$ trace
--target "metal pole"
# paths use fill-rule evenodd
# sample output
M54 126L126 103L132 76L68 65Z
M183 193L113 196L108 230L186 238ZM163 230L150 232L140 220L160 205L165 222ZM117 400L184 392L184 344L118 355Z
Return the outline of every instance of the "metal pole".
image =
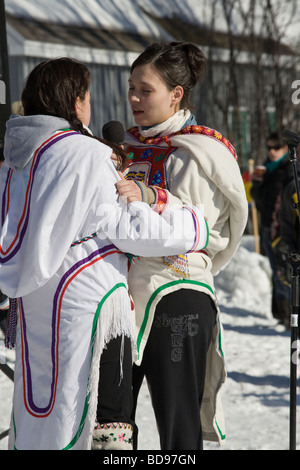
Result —
M6 123L11 113L11 104L10 91L9 72L8 53L7 38L6 25L5 4L5 0L0 0L0 144L4 138Z
M10 91L9 74L8 53L7 40L6 25L5 4L4 0L0 0L0 145L3 144L6 126L6 122L11 114L11 106ZM5 373L10 380L14 381L14 371L6 364L0 364L0 370ZM10 434L8 429L0 434L0 440L1 440Z
M299 302L299 267L300 259L298 254L291 254L290 256L292 268L293 269L291 291L291 306L292 304L291 320L290 327L291 325L290 352L290 450L296 450L296 427L297 405L297 362L298 358L296 345L296 355L295 352L295 346L298 342L298 324Z
M10 368L7 364L1 364L0 362L0 370L12 381L14 381L14 370Z
M296 430L297 404L297 367L298 355L297 351L298 337L298 327L300 292L299 280L300 258L299 253L292 253L289 255L292 268L291 295L291 306L292 308L290 325L291 329L290 374L290 450L296 450L296 438L297 434ZM300 214L299 209L300 197L300 193L297 169L297 164L298 158L295 144L289 146L290 160L292 164L294 178L295 188L297 196L297 206L299 222L300 224ZM295 352L295 347L296 349L296 355Z
M297 346L298 334L298 322L299 312L300 290L299 284L300 254L299 252L289 253L289 259L292 269L291 296L291 319L290 358L290 450L296 450L296 427L297 405L297 363L298 357L295 359L295 344ZM288 145L290 161L292 165L294 179L294 183L297 196L297 202L295 205L295 209L297 209L298 218L300 224L300 191L298 178L297 165L298 161L297 148L300 143L300 136L299 136L291 131L285 130L283 136ZM296 357L298 355L296 346Z

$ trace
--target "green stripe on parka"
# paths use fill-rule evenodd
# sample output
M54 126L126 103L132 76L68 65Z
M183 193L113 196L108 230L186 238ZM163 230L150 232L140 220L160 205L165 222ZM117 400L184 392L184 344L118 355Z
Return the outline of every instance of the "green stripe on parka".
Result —
M138 334L137 341L137 351L139 355L139 353L141 341L145 331L146 326L148 321L150 309L153 302L156 296L162 291L170 287L180 284L187 284L196 285L204 287L209 290L213 295L215 293L214 292L212 288L208 285L204 283L198 281L183 279L179 279L181 280L172 281L161 286L155 291L154 291L149 300L146 306L144 318L140 329Z

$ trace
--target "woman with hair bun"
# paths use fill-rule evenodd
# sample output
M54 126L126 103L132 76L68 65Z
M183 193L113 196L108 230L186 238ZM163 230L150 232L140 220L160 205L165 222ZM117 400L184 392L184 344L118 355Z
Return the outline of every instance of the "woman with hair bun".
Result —
M91 113L89 88L91 79L90 72L84 64L68 57L41 62L29 75L22 96L24 116L12 115L7 124L4 151L5 161L0 170L0 290L10 297L9 322L6 341L8 347L16 347L12 419L9 440L9 449L26 450L132 450L132 391L131 380L134 337L132 330L132 314L127 282L128 260L126 253L155 256L175 254L178 250L188 251L201 249L206 245L207 225L198 208L185 208L157 215L148 205L129 198L127 206L117 192L116 185L120 177L111 158L113 149L92 136L88 129ZM114 149L121 157L121 149Z
M207 220L210 234L207 248L191 254L178 253L174 256L134 259L129 272L129 287L135 303L138 357L133 374L133 388L136 407L140 386L145 375L147 381L159 431L161 448L165 450L192 450L203 449L203 439L225 443L225 434L221 406L218 393L225 377L221 322L214 285L214 277L234 255L245 227L248 214L247 200L235 150L228 140L215 130L198 124L190 110L190 92L203 76L206 66L206 60L201 50L192 43L175 42L168 44L151 44L132 64L129 85L128 97L136 125L127 131L125 138L126 150L130 160L125 179L119 183L119 191L123 194L136 193L138 198L152 204L159 211L166 206L189 204L200 206Z

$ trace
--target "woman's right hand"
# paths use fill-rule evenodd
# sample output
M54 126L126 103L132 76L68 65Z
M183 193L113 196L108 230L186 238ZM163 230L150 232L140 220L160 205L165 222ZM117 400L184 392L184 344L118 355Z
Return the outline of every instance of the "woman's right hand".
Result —
M120 195L124 201L128 204L132 202L138 201L142 201L142 195L141 191L139 187L133 180L129 180L125 179L122 173L118 172L118 173L121 178L116 184L116 187Z

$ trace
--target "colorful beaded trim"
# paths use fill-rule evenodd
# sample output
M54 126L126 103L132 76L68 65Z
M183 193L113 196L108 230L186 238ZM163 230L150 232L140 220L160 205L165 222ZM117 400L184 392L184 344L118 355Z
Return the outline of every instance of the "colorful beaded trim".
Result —
M94 429L93 441L106 443L110 441L117 442L121 442L129 444L132 444L133 440L132 435L133 431L133 427L131 424L118 422L111 423L97 424ZM103 432L101 435L101 430Z
M168 189L168 184L166 176L166 163L171 153L177 148L173 147L164 148L160 146L151 146L147 147L139 146L128 146L126 150L130 161L127 173L125 177L127 179L133 179L136 181L143 181L146 185L157 186ZM138 165L136 169L136 164Z
M188 256L186 255L176 255L174 256L166 257L162 257L162 260L165 265L170 269L180 275L185 277L186 278L190 278L189 267Z
M190 125L185 127L179 131L172 133L166 136L159 137L147 138L143 137L140 133L137 126L128 129L128 131L131 135L144 144L151 145L157 145L164 141L168 146L171 146L170 138L179 135L185 135L196 134L205 135L214 139L225 145L234 157L236 161L238 158L235 150L231 143L219 132L215 130L205 126L195 125Z
M156 195L156 198L155 203L153 209L154 211L159 213L160 214L161 214L168 203L168 195L167 191L163 189L156 186L152 186L155 191Z
M73 242L71 245L71 247L76 246L74 245L78 245L87 241L97 236L97 233L94 233L89 236L83 238Z

